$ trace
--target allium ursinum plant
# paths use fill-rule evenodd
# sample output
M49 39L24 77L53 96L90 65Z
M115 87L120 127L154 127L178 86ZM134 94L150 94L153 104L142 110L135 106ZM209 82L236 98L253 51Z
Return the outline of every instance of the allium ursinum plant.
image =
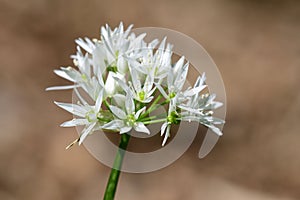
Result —
M185 121L189 122L194 121L199 122L219 135L223 134L215 125L224 123L223 120L213 117L213 111L223 104L214 100L216 95L206 92L205 75L199 76L193 87L184 88L188 73L189 63L182 57L172 64L172 45L166 43L166 37L161 42L154 40L148 44L143 40L146 34L136 35L131 32L132 25L125 30L121 22L119 26L113 30L107 25L101 28L100 39L77 39L77 53L71 56L76 67L62 67L58 70L53 70L57 75L73 83L66 86L58 86L47 88L47 90L58 90L73 89L79 100L76 104L55 102L58 106L74 115L74 119L63 123L62 127L85 126L78 138L66 148L78 143L80 146L87 136L98 130L109 130L121 134L120 148L126 149L132 129L143 134L151 134L146 125L157 123L161 124L162 145L164 146L171 134L170 130L172 125ZM118 151L107 187L104 199L113 199L115 193L123 157L123 153ZM149 115L161 106L167 106L167 114L154 116ZM79 90L83 90L93 102L92 104L80 94Z

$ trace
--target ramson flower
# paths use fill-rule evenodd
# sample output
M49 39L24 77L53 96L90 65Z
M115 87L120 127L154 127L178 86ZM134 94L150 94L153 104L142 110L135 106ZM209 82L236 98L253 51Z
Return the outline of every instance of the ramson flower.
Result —
M171 68L172 46L169 42L166 46L166 38L164 38L155 52L154 49L155 47L152 46L156 45L156 41L153 41L153 44L150 45L150 47L144 47L144 49L142 49L140 53L140 57L136 60L132 60L132 59L129 61L131 66L142 73L147 74L145 75L153 73L155 79L161 79L167 76L170 68Z
M205 72L203 75L198 77L197 81L195 83L193 88L189 88L185 91L181 92L182 86L176 82L169 82L167 86L172 86L177 85L177 93L172 96L167 96L170 100L169 107L168 116L166 120L161 127L161 135L165 135L162 145L165 145L168 137L170 137L170 128L172 124L177 124L181 121L189 121L187 122L195 121L200 123L209 128L213 131L218 135L223 135L219 128L215 126L221 124L226 123L222 120L212 116L213 110L219 108L223 104L214 100L216 96L213 94L199 94L206 87L205 82ZM158 86L158 87L163 95L164 90ZM171 88L170 92L174 88Z
M78 92L77 93L77 94L81 101L77 104L55 102L56 105L67 111L71 113L75 116L75 118L69 121L64 122L64 123L60 125L63 127L68 127L79 126L84 125L85 127L82 131L80 136L78 140L76 140L76 142L78 141L79 145L83 142L87 135L96 130L99 130L101 126L99 119L102 119L104 116L100 113L101 108L103 92L101 91L95 105L90 105L82 98Z
M176 109L176 102L177 98L176 97L172 99L171 100L169 105L168 114L164 123L162 124L161 129L161 136L165 135L163 140L162 145L163 146L166 144L167 140L170 136L170 129L172 124L179 124L180 120L179 115Z
M125 106L121 108L116 106L110 105L109 107L111 111L114 115L115 119L108 123L102 126L103 129L113 130L115 131L119 131L120 134L127 133L133 128L138 132L143 132L149 134L151 134L149 130L143 123L138 121L140 114L145 111L146 107L141 108L141 109L136 112L135 111L135 107L134 102L132 97L128 95L125 100Z
M219 128L218 129L215 125L221 124L225 123L225 121L212 116L214 112L212 111L224 105L220 102L214 101L214 100L216 96L215 94L210 94L206 93L206 94L199 95L199 93L197 93L191 97L187 102L187 103L179 105L178 107L182 109L181 118L182 116L182 121L189 121L187 122L195 121L200 123L209 128L213 131L220 136L222 133ZM199 76L194 86L194 88L195 88L203 86L206 78L204 73L201 78L200 76Z
M147 103L151 102L154 97L152 96L156 88L152 86L154 86L154 78L153 73L151 74L145 75L140 73L134 68L130 68L131 82L129 80L128 84L116 77L115 78L120 86L121 86L126 93L131 96L136 100L143 103ZM140 81L143 80L143 83Z

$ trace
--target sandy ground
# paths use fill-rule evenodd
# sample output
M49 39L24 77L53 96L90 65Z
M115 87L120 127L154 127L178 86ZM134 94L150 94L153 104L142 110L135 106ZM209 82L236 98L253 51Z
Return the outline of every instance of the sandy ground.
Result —
M244 0L180 1L175 0L157 1L88 1L76 0L72 1L44 0L0 0L0 108L1 112L0 117L0 200L32 200L99 199L103 193L110 169L99 163L81 146L65 152L64 148L76 135L75 129L64 129L57 126L71 116L54 106L53 100L70 101L72 93L64 92L43 92L47 86L67 83L54 75L52 71L62 65L72 64L69 55L75 52L74 39L81 36L98 37L99 27L105 23L115 26L122 20L126 25L133 23L135 27L156 26L174 29L189 35L202 44L214 59L224 79L228 101L228 112L224 135L212 153L204 159L200 160L196 157L199 145L195 143L184 156L167 168L153 173L143 174L122 174L116 199L161 199L165 200L198 199L217 200L221 199L240 200L285 200L300 199L300 167L299 144L300 95L299 91L300 79L300 4L295 1L248 1Z

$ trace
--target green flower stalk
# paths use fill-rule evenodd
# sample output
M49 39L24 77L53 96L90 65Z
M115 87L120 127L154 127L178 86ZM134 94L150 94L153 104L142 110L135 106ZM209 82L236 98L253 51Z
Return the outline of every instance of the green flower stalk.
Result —
M110 174L108 182L106 188L103 200L113 200L115 196L116 191L121 170L122 164L123 159L129 142L130 136L130 135L125 133L121 135L121 137L118 150L115 158L113 167Z

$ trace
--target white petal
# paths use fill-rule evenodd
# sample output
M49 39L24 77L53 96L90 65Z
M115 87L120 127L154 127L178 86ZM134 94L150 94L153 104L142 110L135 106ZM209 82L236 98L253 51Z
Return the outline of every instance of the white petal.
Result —
M138 73L137 72L134 68L130 68L131 77L133 86L134 87L136 91L140 91L141 89L141 83L139 79Z
M178 107L182 109L196 114L200 114L198 110L193 108L187 107L183 105L179 105Z
M128 94L132 95L132 93L128 85L126 85L126 83L119 78L114 76L113 78L114 78L116 82L117 80L117 82L122 89Z
M127 113L128 114L133 114L131 113L135 112L135 107L133 99L131 96L128 95L126 96L125 105Z
M166 128L168 125L168 123L166 122L162 124L161 129L161 137L165 132Z
M125 105L125 99L126 99L125 95L119 94L115 94L113 97L113 99L118 107L124 107Z
M154 49L159 43L159 40L157 39L155 39L151 41L148 45L148 46L150 49Z
M211 109L216 109L223 106L223 103L221 102L215 102L211 105Z
M168 125L167 128L164 138L162 145L163 146L164 146L168 138L169 136L170 138L170 125Z
M46 88L46 91L58 90L62 90L73 89L79 87L79 85L68 85L66 86L54 86Z
M186 79L188 72L189 63L186 63L185 66L184 65L182 69L179 73L181 74L178 74L174 81L174 83L175 87L179 90L181 90L186 80Z
M96 122L95 122L91 124L86 127L83 131L80 137L79 144L80 146L84 140L87 136L89 134L93 131L92 130L96 124Z
M165 49L165 45L167 37L164 37L159 46L158 49L159 50L161 51Z
M114 115L120 119L126 119L126 113L124 111L119 108L115 106L109 106L111 111L112 111Z
M125 126L127 127L122 127L120 130L120 134L128 133L132 128L133 127Z
M61 70L54 70L54 73L61 77L66 79L72 82L74 82L76 81L72 78L67 74L65 74L67 73Z
M125 74L127 72L128 68L127 63L124 57L122 56L124 55L120 55L119 54L117 63L118 71L118 72L122 72L120 73Z
M141 113L145 111L146 109L146 107L143 107L143 108L137 111L135 115L135 119L138 119Z
M61 124L60 126L65 127L69 127L78 126L85 125L89 123L87 119L72 119L74 120L67 121Z
M105 124L101 127L102 129L117 130L124 126L124 122L121 120L113 120L109 122L110 123Z
M133 26L133 24L131 24L131 26L130 24L124 33L124 37L127 37L131 30Z
M105 83L105 90L107 95L109 96L113 96L116 90L116 81L113 76L114 72L109 72Z
M99 82L103 82L103 78L102 77L106 75L106 68L104 60L105 60L105 51L102 44L101 45L97 45L97 46L93 52L93 56L92 58L94 74L96 75L99 80Z
M95 106L95 111L98 113L100 111L102 102L103 98L102 100L103 96L103 90L100 91L102 92L100 92L98 97L97 98Z
M81 38L77 39L74 41L86 51L90 53L92 53L93 49L91 48L89 44L86 43L89 41L85 41Z
M180 73L181 70L183 66L185 58L183 55L176 63L177 64L175 64L173 69L175 74Z
M68 103L54 102L56 105L69 112L77 116L84 117L85 117L85 115L87 111L81 106L74 104Z
M149 134L150 134L150 132L148 128L141 122L137 122L137 125L133 128L138 132L143 132Z
M148 75L147 76L145 80L143 88L146 93L150 92L153 87L154 81L154 76Z
M144 103L150 103L153 99L155 97L151 96L147 98L144 100L140 102Z
M72 82L79 82L82 78L81 79L81 75L78 71L71 67L61 67L60 70L54 70L54 73L61 77L66 79Z
M187 90L184 92L184 96L192 96L202 91L206 86L207 85L202 85L198 87L197 87Z
M162 87L161 86L160 84L156 84L155 82L155 84L157 88L161 93L164 97L165 99L169 99L169 97Z
M88 103L86 101L81 95L77 88L74 89L75 93L79 99L82 104L84 105L88 105Z
M220 129L213 125L204 125L207 126L209 128L219 136L222 136L223 134Z

